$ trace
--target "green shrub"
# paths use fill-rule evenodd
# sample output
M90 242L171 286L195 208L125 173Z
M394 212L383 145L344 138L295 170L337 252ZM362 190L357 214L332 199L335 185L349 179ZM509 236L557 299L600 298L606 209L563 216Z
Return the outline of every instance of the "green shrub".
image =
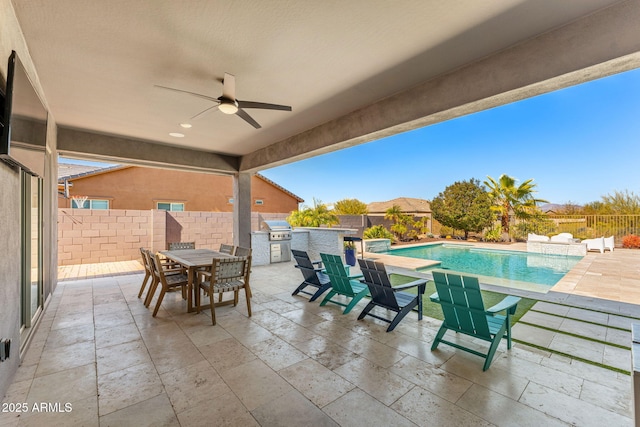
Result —
M535 216L517 224L512 231L513 235L511 236L518 241L526 241L529 233L532 233L540 235L556 234L556 228L555 223L551 220L542 216Z
M491 229L486 232L485 233L483 237L485 241L492 242L497 242L501 241L502 237L502 229L501 225L496 225Z
M364 230L363 237L366 239L372 239L383 238L390 239L391 241L395 240L393 234L382 225L378 225Z

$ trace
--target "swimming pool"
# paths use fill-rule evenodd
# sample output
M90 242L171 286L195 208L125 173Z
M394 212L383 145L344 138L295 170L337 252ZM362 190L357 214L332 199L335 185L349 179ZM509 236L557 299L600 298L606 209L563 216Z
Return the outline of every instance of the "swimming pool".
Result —
M567 256L481 248L470 245L458 244L433 244L393 249L385 254L407 257L440 261L440 265L428 269L446 269L461 273L465 273L483 276L485 283L507 286L522 287L522 283L534 285L524 287L534 290L547 290L557 283L566 273L583 258L579 256Z

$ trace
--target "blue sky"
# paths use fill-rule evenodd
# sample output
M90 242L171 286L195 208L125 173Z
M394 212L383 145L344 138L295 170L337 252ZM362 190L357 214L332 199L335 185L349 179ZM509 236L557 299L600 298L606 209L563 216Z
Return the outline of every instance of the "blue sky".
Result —
M356 198L367 203L402 197L432 199L452 183L473 178L484 181L488 175L497 179L503 172L522 181L532 178L537 185L537 197L556 203L572 202L581 204L598 200L604 195L619 191L628 190L640 195L640 70L633 70L544 95L313 158L260 172L306 201L305 205L312 205L314 197L328 204L346 198Z

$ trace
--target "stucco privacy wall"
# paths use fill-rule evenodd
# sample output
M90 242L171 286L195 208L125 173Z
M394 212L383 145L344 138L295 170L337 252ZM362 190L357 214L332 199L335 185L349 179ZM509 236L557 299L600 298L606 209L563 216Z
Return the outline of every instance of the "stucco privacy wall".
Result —
M105 210L59 209L58 222L58 236L59 265L67 265L132 260L140 258L139 247L145 247L157 251L166 249L169 242L186 241L195 241L197 247L216 249L221 243L233 243L233 214L229 212L170 212L155 210ZM252 213L252 230L258 230L262 219L284 219L285 215L280 213L270 214Z
M21 361L19 353L27 348L33 335L27 331L20 333L21 322L20 315L21 294L20 289L21 243L20 220L20 178L17 169L2 163L0 169L0 302L0 338L7 338L12 340L10 357L0 364L0 394L4 395ZM42 256L43 260L43 297L46 301L55 288L57 276L57 254L55 250L57 234L55 215L57 211L56 188L57 184L56 125L54 116L49 112L47 127L45 169L43 184ZM36 71L10 0L0 0L0 84L4 85L7 74L7 60L12 50L16 51L42 101L47 105L46 97L40 85ZM30 328L32 333L37 327L38 320ZM23 360L22 364L28 368L28 363Z

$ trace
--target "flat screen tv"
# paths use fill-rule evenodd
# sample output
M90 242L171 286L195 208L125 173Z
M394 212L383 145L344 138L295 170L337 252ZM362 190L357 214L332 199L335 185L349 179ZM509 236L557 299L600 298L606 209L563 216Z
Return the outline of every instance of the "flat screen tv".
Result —
M40 99L15 51L12 52L9 58L3 112L0 116L2 121L2 133L0 141L0 159L14 167L18 167L35 176L44 177L47 125L47 111Z

